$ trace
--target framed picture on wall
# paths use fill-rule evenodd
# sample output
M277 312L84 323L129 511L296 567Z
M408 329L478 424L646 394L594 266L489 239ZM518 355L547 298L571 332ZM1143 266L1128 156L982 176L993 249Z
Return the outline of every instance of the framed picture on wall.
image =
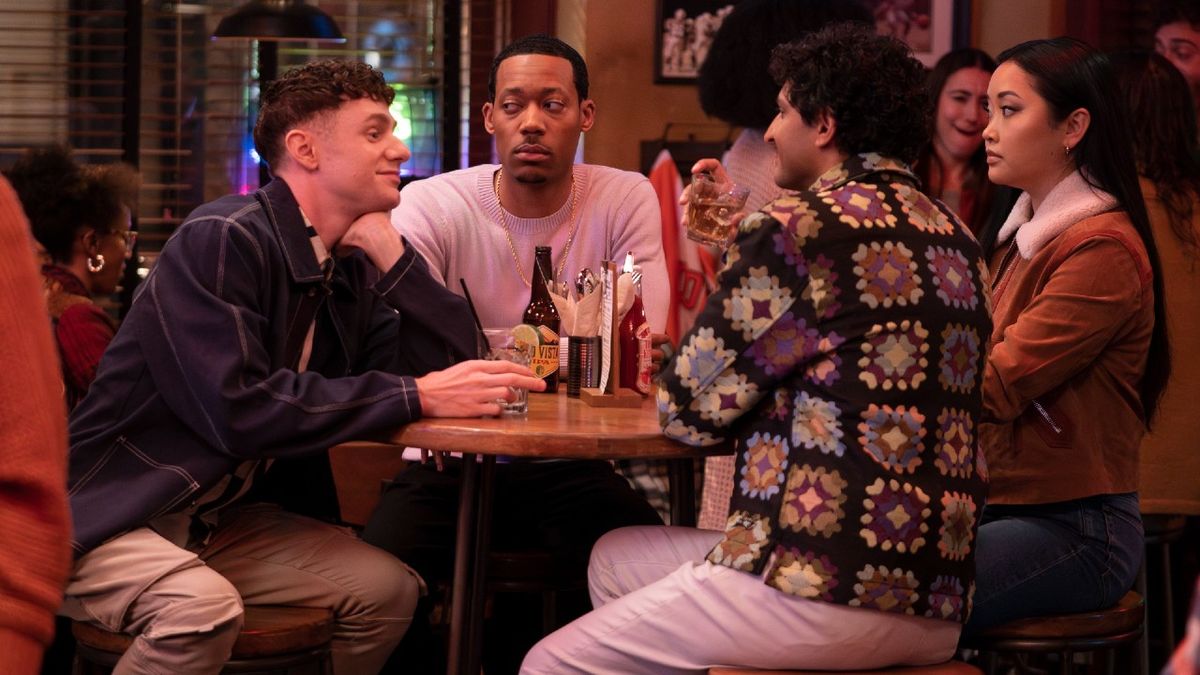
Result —
M656 19L655 82L686 84L694 83L714 37L724 18L736 4L736 0L656 0Z
M877 32L884 35L891 35L904 41L912 48L915 57L931 68L941 56L952 49L969 45L970 39L970 0L866 0L867 6L872 10Z

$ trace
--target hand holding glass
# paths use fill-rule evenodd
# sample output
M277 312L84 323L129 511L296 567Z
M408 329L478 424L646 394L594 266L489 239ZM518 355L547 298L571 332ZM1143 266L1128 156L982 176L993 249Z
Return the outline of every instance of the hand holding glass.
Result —
M731 182L719 182L707 173L695 173L692 178L687 213L687 236L691 240L710 245L724 247L731 241L736 225L736 220L741 214L749 193L749 189L737 186Z
M512 362L525 367L530 365L530 355L516 345L509 329L485 329L484 333L488 342L487 360L503 360ZM505 398L495 399L503 414L526 414L528 405L528 390L523 387L509 387L513 400L509 401Z

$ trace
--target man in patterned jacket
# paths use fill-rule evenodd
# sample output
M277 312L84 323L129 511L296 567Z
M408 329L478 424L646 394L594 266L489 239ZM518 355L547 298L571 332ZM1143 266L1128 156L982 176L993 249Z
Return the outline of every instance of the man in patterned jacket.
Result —
M526 658L522 673L684 673L721 665L774 669L864 669L937 663L951 658L972 600L976 519L985 496L986 467L975 450L985 338L990 332L987 273L979 246L954 214L922 193L908 165L926 139L929 110L922 69L899 41L841 24L776 49L770 67L780 85L779 112L764 136L777 150L776 182L799 193L778 199L743 220L725 256L718 288L662 376L658 397L665 434L697 446L733 440L738 454L730 516L724 532L670 528L628 528L605 535L593 551L588 580L596 610L539 643ZM720 169L703 161L696 169Z

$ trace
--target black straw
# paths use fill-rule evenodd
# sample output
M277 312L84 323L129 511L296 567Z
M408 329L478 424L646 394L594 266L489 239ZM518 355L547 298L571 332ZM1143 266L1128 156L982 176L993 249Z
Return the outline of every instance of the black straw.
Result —
M479 336L482 340L485 352L490 348L488 341L479 317L477 313L464 278L460 278L460 284L472 316L479 332Z

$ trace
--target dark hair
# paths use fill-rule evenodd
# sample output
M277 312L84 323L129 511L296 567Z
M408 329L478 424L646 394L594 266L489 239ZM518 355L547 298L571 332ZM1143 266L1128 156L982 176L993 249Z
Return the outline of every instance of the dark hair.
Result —
M932 110L930 129L930 141L921 151L913 167L916 174L921 177L926 191L932 196L941 198L942 192L941 185L932 185L932 179L935 174L940 177L946 174L933 147L936 130L936 117L941 95L949 78L960 70L976 68L988 73L994 72L997 64L987 53L975 48L960 48L946 53L936 63L926 79ZM984 228L991 214L995 189L987 177L986 151L982 139L979 146L969 160L970 173L964 187L974 191L976 199L970 219L966 224L977 236Z
M76 235L81 229L91 228L100 236L110 234L122 208L135 209L137 186L136 172L128 164L81 165L74 160L69 149L63 145L49 148L29 151L16 161L7 174L30 222L32 233L55 263L71 263Z
M1159 399L1169 377L1170 365L1161 269L1151 228L1138 181L1129 129L1129 115L1118 91L1112 65L1104 54L1073 38L1061 37L1024 42L1005 51L998 56L998 63L1011 61L1029 76L1036 91L1047 102L1055 123L1063 121L1074 109L1085 108L1090 114L1090 123L1086 133L1070 154L1082 176L1093 187L1113 195L1126 212L1145 247L1153 272L1154 308L1155 322L1145 371L1140 386L1140 398L1148 426L1154 417Z
M966 47L953 50L943 55L930 71L927 80L927 84L930 94L935 100L945 87L947 81L954 73L967 68L977 68L989 73L995 72L996 62L990 55L983 51L975 48Z
M769 68L772 50L778 45L796 40L828 24L845 21L852 21L872 26L872 14L856 0L743 0L724 18L699 71L698 86L700 104L705 114L735 125L764 131L776 114L775 98L779 87L772 77Z
M488 80L488 94L490 102L496 99L497 74L501 63L509 57L529 54L555 56L566 59L572 66L574 85L580 101L587 99L589 89L587 68L583 58L573 47L559 39L545 34L535 34L519 38L503 48L493 60Z
M267 86L262 95L259 114L254 130L255 147L261 158L272 168L283 156L283 138L289 130L323 113L337 109L343 102L367 98L390 105L396 93L386 82L381 72L365 63L339 60L324 60L307 63L287 72Z
M130 164L122 163L90 164L83 165L83 173L88 185L88 201L90 214L84 214L83 219L85 224L91 226L101 234L111 232L110 227L121 215L121 208L127 208L133 215L136 211L140 181L137 171Z
M894 38L878 35L868 28L849 22L826 27L798 41L775 47L769 70L778 83L791 85L789 102L809 124L822 110L828 110L836 121L834 141L838 149L850 155L874 151L911 164L929 137L930 104L925 85L925 68L911 56L908 46Z
M1131 115L1134 153L1139 172L1151 181L1165 208L1171 230L1188 255L1194 259L1200 254L1200 243L1191 222L1197 197L1200 193L1200 164L1196 157L1197 127L1193 100L1187 82L1179 71L1165 58L1155 53L1138 50L1121 52L1112 57L1119 88Z
M1160 0L1155 4L1152 25L1155 31L1165 25L1178 22L1185 22L1193 26L1200 26L1200 3L1196 0Z

